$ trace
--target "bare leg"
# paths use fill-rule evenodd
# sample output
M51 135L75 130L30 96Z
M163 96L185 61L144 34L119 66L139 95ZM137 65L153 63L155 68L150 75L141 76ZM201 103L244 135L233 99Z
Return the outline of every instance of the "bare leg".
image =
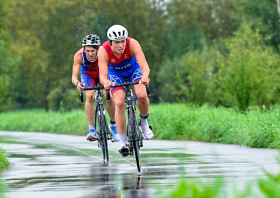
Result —
M140 112L141 115L144 116L148 115L149 105L149 99L147 96L146 87L143 85L135 85L134 89L138 99L138 108ZM151 139L154 135L150 128L149 129L149 125L147 121L147 117L141 117L141 127L144 133L145 138L147 139Z
M123 90L119 90L115 92L114 92L115 110L115 119L119 134L122 134L126 132L126 125L125 108L125 94Z
M106 102L106 109L109 115L110 119L110 120L115 121L115 105L114 100L111 94L111 97L110 102L109 100L107 104ZM103 94L106 95L106 91L104 90L103 89Z
M138 85L134 85L134 87L135 93L138 99L137 105L141 115L146 115L148 114L149 106L149 98L147 96L146 89L147 88L143 85L136 84Z
M94 102L94 91L85 91L86 95L86 97L85 110L88 122L88 124L93 124L94 122L95 111Z

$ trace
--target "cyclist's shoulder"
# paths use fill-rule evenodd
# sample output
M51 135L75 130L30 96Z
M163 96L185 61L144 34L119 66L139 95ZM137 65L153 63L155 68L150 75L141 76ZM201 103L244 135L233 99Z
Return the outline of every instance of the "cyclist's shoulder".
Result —
M107 48L111 48L111 46L109 42L109 40L105 41L100 47L101 49L102 47L105 48L107 51Z
M83 62L83 58L82 54L83 52L83 48L82 48L76 52L74 56L74 62L78 62L82 63Z
M104 58L107 59L108 58L108 54L106 48L103 46L101 46L98 51L98 61L101 62Z
M141 48L140 44L139 43L136 39L131 38L130 41L129 45L129 49L132 55L135 55L135 52L139 51Z

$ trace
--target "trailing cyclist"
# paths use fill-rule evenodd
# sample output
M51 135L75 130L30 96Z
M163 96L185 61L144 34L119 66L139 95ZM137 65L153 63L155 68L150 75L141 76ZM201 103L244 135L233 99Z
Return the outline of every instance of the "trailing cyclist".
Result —
M115 116L121 145L118 150L120 153L127 152L128 148L126 146L126 128L125 105L125 93L123 87L111 88L116 84L125 83L125 77L129 77L129 81L140 81L138 85L134 85L135 93L138 99L138 108L140 112L142 130L143 130L145 139L151 139L154 135L149 126L147 119L149 115L148 108L149 110L149 99L148 99L145 85L148 85L150 80L149 77L150 70L139 43L135 39L128 37L127 29L120 25L114 25L108 29L107 34L108 40L100 47L98 55L100 71L100 79L106 89L110 89L115 101Z
M98 55L98 51L100 47L101 43L100 38L96 35L90 34L85 37L82 41L82 48L74 55L74 59L72 77L72 82L76 87L79 92L81 88L94 87L96 78L100 82L99 78ZM94 127L94 114L95 116L94 99L95 97L94 90L85 91L86 95L85 110L88 123L89 129L86 139L88 140L96 138L96 131ZM111 140L118 142L119 140L119 136L117 130L115 119L115 105L113 100L111 100L107 103L106 108L110 118L110 127L112 134L113 139ZM78 76L80 67L81 67L81 83L78 79ZM105 89L104 92L105 95Z

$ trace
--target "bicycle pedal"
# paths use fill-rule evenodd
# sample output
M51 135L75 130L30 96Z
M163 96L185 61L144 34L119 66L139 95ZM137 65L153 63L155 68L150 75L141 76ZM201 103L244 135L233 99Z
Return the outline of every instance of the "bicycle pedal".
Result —
M127 152L123 152L120 154L124 157L126 157L130 154Z
M98 139L93 138L88 140L90 141L93 142L91 141L96 141Z
M124 157L128 156L129 154L129 149L128 148L124 148L118 152Z

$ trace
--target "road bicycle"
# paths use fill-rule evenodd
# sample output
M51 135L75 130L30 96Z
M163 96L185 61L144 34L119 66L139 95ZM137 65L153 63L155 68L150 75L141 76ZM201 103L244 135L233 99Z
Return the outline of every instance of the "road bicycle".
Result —
M125 108L127 111L127 117L126 138L127 145L125 145L129 148L129 152L120 153L125 157L131 154L132 158L135 155L136 162L139 176L141 173L141 168L139 152L140 147L143 147L143 137L144 135L137 118L136 113L136 109L135 104L133 101L133 93L132 86L136 84L139 84L139 81L129 82L129 78L125 78L126 82L125 83L117 84L113 87L124 87L125 89L125 103L126 107ZM149 87L147 86L146 85L147 94L150 95Z
M103 162L104 164L108 164L109 163L109 159L108 150L107 140L112 140L112 135L109 129L106 118L105 112L105 108L103 102L103 98L102 91L104 88L104 86L99 86L98 79L95 79L95 87L92 87L84 88L85 92L87 90L95 90L95 104L96 102L95 109L95 119L94 123L96 131L96 139L91 139L88 141L93 141L97 140L98 144L98 147L101 148L103 158ZM109 91L105 91L107 92L106 96L107 100L107 103L110 99L110 96ZM83 101L83 92L81 88L80 93L80 97L82 103Z

